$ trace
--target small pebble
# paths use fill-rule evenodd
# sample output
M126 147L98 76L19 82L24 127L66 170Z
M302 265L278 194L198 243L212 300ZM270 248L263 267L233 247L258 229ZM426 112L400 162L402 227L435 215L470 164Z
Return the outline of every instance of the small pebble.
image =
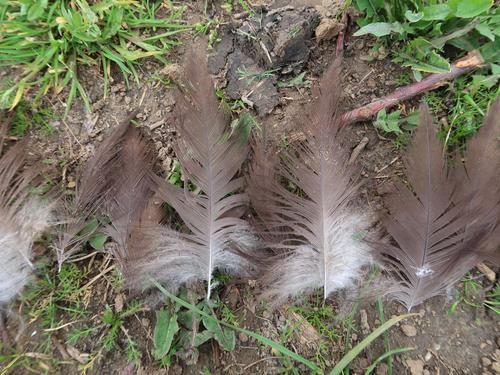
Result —
M486 357L483 357L481 360L483 366L486 367L490 366L492 362L491 361L491 360Z
M378 367L377 365L376 375L387 375L388 373L388 365L386 363L382 362L383 363L379 363Z
M495 371L495 373L500 374L500 362L497 362L497 361L493 363L491 368L492 368L493 371Z
M240 342L244 343L248 342L248 337L245 333L241 332L241 334L240 332L238 336L240 341Z
M368 319L366 310L362 309L364 310L360 310L360 317L361 327L363 331L369 331L370 329L370 327L368 323Z
M401 325L401 329L404 334L409 337L413 337L416 336L417 332L416 328L412 325L406 324L405 325Z

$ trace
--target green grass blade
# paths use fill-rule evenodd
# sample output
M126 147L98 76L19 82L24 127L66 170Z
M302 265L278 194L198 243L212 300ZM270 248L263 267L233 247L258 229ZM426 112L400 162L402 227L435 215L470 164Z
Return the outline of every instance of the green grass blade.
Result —
M409 348L397 348L389 351L385 353L378 358L366 369L365 374L365 375L369 375L376 367L380 362L387 358L391 358L393 355L410 351L415 349L411 347L407 347Z
M400 321L408 318L409 317L419 315L415 313L411 313L413 314L408 314L397 316L389 320L380 326L371 333L364 339L352 349L340 360L330 373L330 375L341 375L343 371L359 354L377 338L387 330Z
M219 321L209 314L199 309L195 306L189 303L169 292L155 280L152 280L153 285L166 296L180 305L208 319L214 320L220 324L254 338L262 343L271 347L283 355L288 357L307 366L315 373L322 373L321 369L315 364L292 351L291 351L282 345L254 332L235 326L223 321Z
M386 319L385 316L383 303L382 298L378 297L377 300L376 304L380 319L381 323L385 323ZM384 332L384 347L386 352L390 352L391 351L389 338L388 335L388 331ZM388 371L388 375L392 375L393 371L393 363L392 358L390 355L387 359Z

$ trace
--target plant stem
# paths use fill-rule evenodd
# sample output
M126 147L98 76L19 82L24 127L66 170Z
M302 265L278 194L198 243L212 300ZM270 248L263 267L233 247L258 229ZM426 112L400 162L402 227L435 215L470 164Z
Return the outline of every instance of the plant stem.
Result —
M358 108L346 113L342 117L342 126L348 125L369 119L378 113L382 109L392 107L403 101L425 92L433 90L445 84L449 81L457 77L475 69L484 64L484 60L478 51L471 51L463 58L451 65L450 72L432 74L428 76L421 81L397 89L391 94L364 106Z

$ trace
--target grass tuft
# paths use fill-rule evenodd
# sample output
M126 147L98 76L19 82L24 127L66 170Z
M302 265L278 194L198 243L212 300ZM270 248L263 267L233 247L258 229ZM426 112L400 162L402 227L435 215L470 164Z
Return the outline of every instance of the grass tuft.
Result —
M0 106L14 109L28 92L34 95L35 102L52 89L55 96L69 86L69 91L66 101L66 115L78 93L89 109L90 103L87 93L80 80L78 69L80 65L92 65L101 69L104 79L104 94L106 97L112 65L115 64L124 76L128 85L128 77L132 76L138 83L139 79L136 68L139 59L152 56L164 63L163 53L177 43L171 37L190 28L179 20L186 7L171 11L167 18L157 18L158 11L165 6L161 2L126 0L105 0L89 4L86 0L69 1L65 0L30 0L22 1L8 0L0 4L0 67L15 66L20 68L17 81L0 92Z

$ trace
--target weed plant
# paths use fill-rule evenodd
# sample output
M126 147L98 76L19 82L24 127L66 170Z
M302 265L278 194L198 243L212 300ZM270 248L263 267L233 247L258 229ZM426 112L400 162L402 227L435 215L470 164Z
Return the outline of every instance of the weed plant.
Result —
M34 97L35 102L50 91L57 95L69 86L66 102L66 115L78 93L88 108L90 105L89 97L80 79L79 66L90 65L100 68L104 78L104 95L106 96L109 85L112 64L115 64L124 76L127 83L130 76L138 82L137 61L146 57L154 57L164 63L168 62L162 57L163 53L177 43L171 37L191 27L179 20L186 8L168 9L166 19L158 16L164 6L162 2L127 0L105 0L89 4L86 0L69 1L65 0L8 0L0 3L0 67L15 66L19 68L16 81L11 85L5 86L0 93L0 103L2 107L14 108L29 91Z

